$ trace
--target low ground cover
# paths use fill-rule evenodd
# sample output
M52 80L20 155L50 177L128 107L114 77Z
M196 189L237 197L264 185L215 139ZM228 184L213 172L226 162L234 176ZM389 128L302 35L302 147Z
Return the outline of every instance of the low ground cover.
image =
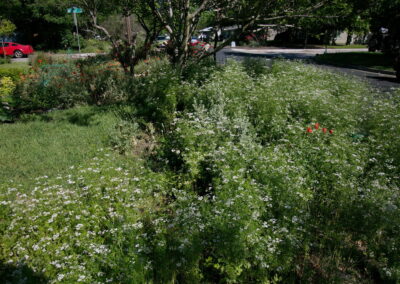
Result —
M11 282L21 281L62 283L295 283L299 281L324 283L357 282L397 282L400 278L399 240L400 226L399 182L400 164L400 111L397 93L386 99L373 95L363 83L296 62L277 61L270 69L258 61L248 61L243 64L231 63L224 67L194 65L180 73L161 61L154 61L143 75L115 88L124 94L124 106L118 109L117 131L112 133L113 152L109 147L98 151L91 160L78 160L64 171L39 177L20 186L18 181L0 184L0 237L3 278Z
M0 183L12 180L21 183L31 180L39 176L47 175L53 176L72 165L78 165L93 156L99 148L105 147L109 146L108 140L111 133L118 118L110 110L93 107L78 107L70 110L60 111L56 111L41 115L33 115L25 117L25 121L12 124L0 124Z
M351 65L371 68L379 70L394 71L393 66L393 59L388 56L384 54L379 52L375 53L369 52L353 52L349 53L344 53L324 54L316 56L316 61L322 63L334 64L343 65Z
M0 65L0 69L12 69L16 68L23 69L28 69L29 67L27 62L11 62L13 63L8 63L2 64Z

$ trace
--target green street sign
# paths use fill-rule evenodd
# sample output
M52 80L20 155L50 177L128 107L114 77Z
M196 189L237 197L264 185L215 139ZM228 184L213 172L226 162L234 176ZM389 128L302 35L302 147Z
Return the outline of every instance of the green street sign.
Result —
M80 8L76 7L71 7L73 8L68 8L67 11L69 13L76 13L74 14L78 13L82 13L84 11Z

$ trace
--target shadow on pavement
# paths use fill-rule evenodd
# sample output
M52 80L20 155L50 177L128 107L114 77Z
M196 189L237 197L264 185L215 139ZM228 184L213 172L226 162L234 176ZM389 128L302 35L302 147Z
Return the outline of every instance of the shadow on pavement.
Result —
M400 82L394 77L390 77L374 76L367 76L367 78L368 78L376 80L389 82L393 83L397 83L399 84L398 87L400 87Z

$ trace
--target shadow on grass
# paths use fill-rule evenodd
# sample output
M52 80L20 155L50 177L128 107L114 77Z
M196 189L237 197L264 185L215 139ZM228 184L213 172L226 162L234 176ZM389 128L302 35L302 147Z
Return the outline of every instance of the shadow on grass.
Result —
M98 107L90 106L79 108L74 108L63 110L58 110L50 111L45 113L37 114L29 114L24 116L20 121L25 122L39 121L42 122L67 122L74 125L87 127L99 125L101 121L97 121L96 116L106 113L114 112L115 106L109 105L111 106L102 106Z
M80 126L88 126L97 125L101 122L93 122L93 116L94 116L99 112L95 111L92 111L88 113L72 113L67 116L67 119L69 123Z
M11 264L7 264L0 260L0 282L5 284L22 283L31 284L35 284L48 283L48 280L40 273L36 273L25 264L23 263L16 265Z

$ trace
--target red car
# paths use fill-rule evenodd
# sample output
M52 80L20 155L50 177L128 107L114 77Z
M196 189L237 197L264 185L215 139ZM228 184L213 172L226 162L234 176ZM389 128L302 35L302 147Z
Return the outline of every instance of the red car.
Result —
M32 46L28 45L22 45L17 43L11 42L4 42L4 46L0 41L0 55L4 55L4 51L7 56L13 56L16 58L21 58L30 54L34 52Z

